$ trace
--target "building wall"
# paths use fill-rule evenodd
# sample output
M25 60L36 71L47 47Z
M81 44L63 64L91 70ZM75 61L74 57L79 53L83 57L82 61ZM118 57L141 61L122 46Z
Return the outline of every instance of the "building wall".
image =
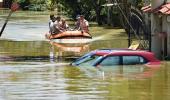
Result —
M152 42L151 51L155 53L155 54L158 58L163 59L167 57L169 58L170 56L170 27L169 29L170 25L170 17L168 21L167 19L167 15L163 15L161 16L158 14L152 14L152 29L151 27L152 35ZM166 33L164 34L159 34L161 33Z
M0 2L0 8L2 8L2 2Z
M168 22L167 17L167 15L159 14L158 13L156 14L152 13L151 22L152 23L151 26L152 27L151 30L152 36L151 51L153 51L158 58L163 59L166 57L168 57L169 59L170 55L170 27L169 29L170 25L170 17ZM163 2L170 2L170 0L152 0L152 4L151 2L152 9L155 8L160 7L158 6L162 5ZM166 33L167 35L164 34L164 35L158 33Z
M0 0L0 8L2 8L3 2L3 0Z
M10 8L12 3L12 0L3 0L3 8Z
M166 15L167 25L167 52L169 59L170 57L170 27L169 29L170 25L170 20L169 20L167 20L168 15L167 17ZM169 19L170 19L170 15L169 14Z
M151 41L152 39L151 44L151 51L155 53L156 57L160 59L162 58L162 53L161 55L162 51L161 49L162 47L162 42L160 41L162 41L160 37L159 38L159 33L162 32L162 25L161 27L162 19L156 14L152 14L151 17Z
M167 55L167 40L168 42L167 38L168 40L167 36L165 36L168 32L168 26L169 26L167 21L167 17L168 16L164 15L162 17L162 32L166 33L161 35L163 36L161 37L162 39L162 47L163 53L162 51L163 54L162 55L164 59Z
M167 48L166 49L168 50L165 50L165 54L166 53L168 54L166 56L170 57L170 27L169 29L170 25L170 16L168 15L163 15L162 23L163 21L162 27L162 31L167 33L166 34L167 41L165 41L165 42L167 46ZM168 17L169 17L169 18L168 19Z

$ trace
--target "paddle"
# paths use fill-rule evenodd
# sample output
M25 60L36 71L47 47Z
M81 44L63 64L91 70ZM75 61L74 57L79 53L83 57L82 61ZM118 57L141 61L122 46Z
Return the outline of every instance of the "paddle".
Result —
M2 28L0 32L0 38L6 26L9 19L13 12L15 12L19 7L18 3L14 2L11 6L11 8L9 9L11 9L8 15Z

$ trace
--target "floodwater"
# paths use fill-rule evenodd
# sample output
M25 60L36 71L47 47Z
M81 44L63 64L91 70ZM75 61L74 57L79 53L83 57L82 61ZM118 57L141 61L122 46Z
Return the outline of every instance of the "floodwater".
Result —
M93 41L87 44L59 44L50 42L45 39L44 35L48 30L48 16L44 16L36 17L38 16L30 17L27 14L24 18L20 16L11 19L8 24L0 40L0 100L170 100L170 62L163 61L161 66L153 68L146 68L146 66L117 66L113 68L104 69L100 70L96 68L88 67L77 67L69 66L69 63L73 61L75 58L80 56L89 51L101 48L121 48L127 46L127 39L112 39L112 37L104 39L97 35L93 37ZM3 25L5 16L1 15L0 18L0 28Z

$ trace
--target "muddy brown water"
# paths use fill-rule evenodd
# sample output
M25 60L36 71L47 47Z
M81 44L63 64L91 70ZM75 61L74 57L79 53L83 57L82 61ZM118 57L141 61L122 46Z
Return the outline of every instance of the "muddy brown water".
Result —
M97 35L94 37L92 42L85 44L60 44L52 45L45 39L44 34L48 29L48 15L42 18L32 18L18 19L20 18L10 20L0 40L0 100L170 100L170 67L170 62L166 61L162 61L162 65L158 68L147 68L144 66L117 66L113 68L101 70L89 66L85 67L77 67L69 66L68 64L78 57L92 50L103 48L122 48L127 46L127 40L119 38L120 39L112 39L112 37L106 38L104 39ZM3 16L0 21L0 27L2 27L4 20Z

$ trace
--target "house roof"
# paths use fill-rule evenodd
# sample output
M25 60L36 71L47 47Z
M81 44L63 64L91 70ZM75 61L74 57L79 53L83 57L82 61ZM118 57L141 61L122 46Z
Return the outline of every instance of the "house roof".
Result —
M159 13L163 14L168 15L170 14L170 3L165 3L167 4L162 5L159 7L155 9L153 9L151 8L151 4L143 7L142 6L141 10L146 13Z
M151 3L150 5L145 6L140 9L144 12L151 12L152 11L151 7Z

